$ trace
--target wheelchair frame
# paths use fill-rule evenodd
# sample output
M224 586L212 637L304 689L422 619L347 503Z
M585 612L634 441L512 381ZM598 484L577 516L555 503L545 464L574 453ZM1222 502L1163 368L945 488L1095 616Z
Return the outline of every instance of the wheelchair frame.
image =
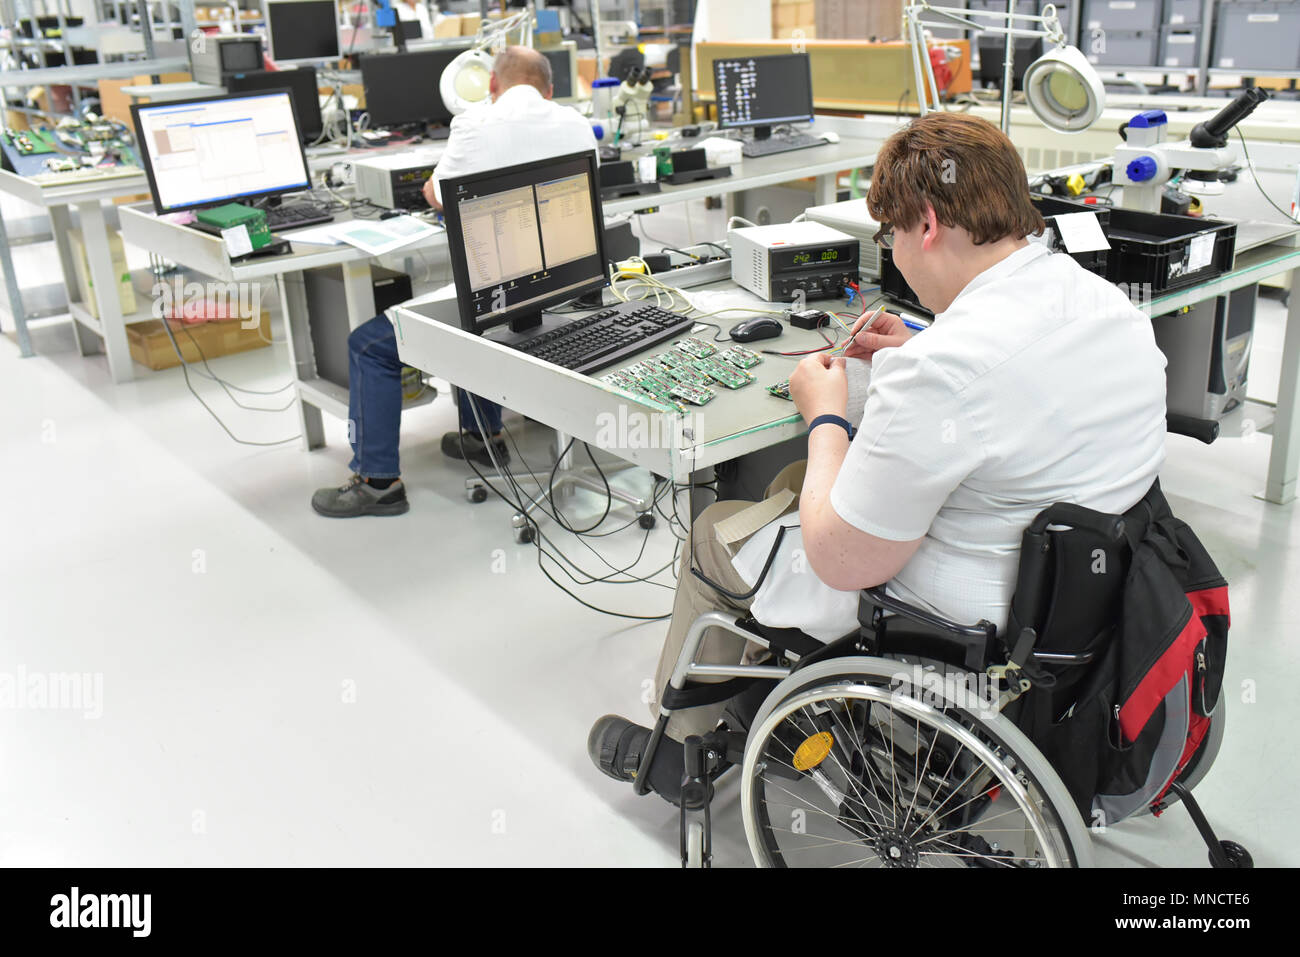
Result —
M901 662L888 656L879 639L887 635L889 620L921 627L902 639L896 653L919 659L938 646L902 648L919 635L960 652L961 667L968 673L1005 681L1008 685L998 698L998 712L1030 687L1030 682L1013 663L999 664L999 640L995 626L985 620L969 625L952 621L887 596L882 586L861 591L858 629L824 644L794 629L769 629L749 617L716 610L704 613L692 623L659 706L659 712L633 786L638 795L650 790L648 770L664 740L668 719L675 710L727 701L757 680L777 680L779 685L766 698L760 712L774 704L783 680L813 663L848 656L864 656L896 668ZM741 765L745 762L745 734L716 731L704 736L691 735L684 743L686 771L680 810L680 848L683 865L712 866L710 769L724 762ZM1212 765L1222 737L1223 701L1211 719L1211 732L1182 781L1175 781L1160 806L1146 810L1159 812L1181 799L1207 846L1212 867L1253 867L1249 853L1237 843L1219 840L1190 792ZM716 627L764 647L776 658L777 664L698 664L695 659L707 629ZM1030 527L1026 540L1057 524L1093 528L1117 539L1123 532L1123 520L1068 504L1045 509ZM1018 636L1004 636L1015 643L1013 658L1045 664L1087 664L1093 655L1063 655L1035 651L1033 628L1024 628ZM1029 742L1031 752L1014 752L1017 761L1039 762L1050 769L1047 759ZM702 826L688 823L689 806L702 810ZM1064 811L1087 829L1072 801ZM686 687L691 678L711 678L715 682ZM1054 786L1068 794L1053 770ZM865 607L871 607L869 625L862 619ZM934 657L951 664L952 654Z

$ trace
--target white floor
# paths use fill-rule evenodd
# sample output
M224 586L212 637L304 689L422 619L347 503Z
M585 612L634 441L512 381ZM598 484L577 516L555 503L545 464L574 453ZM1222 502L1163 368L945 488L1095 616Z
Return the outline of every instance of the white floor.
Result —
M421 864L670 866L677 861L676 813L656 797L639 798L591 768L584 744L592 719L611 711L643 719L642 686L652 676L665 624L624 622L583 608L541 576L533 547L513 544L506 504L466 502L463 467L440 456L437 438L455 424L454 408L446 395L404 417L402 458L412 509L404 518L330 522L307 505L313 488L343 481L349 456L343 423L327 418L329 448L309 454L295 444L260 449L232 443L187 392L180 371L139 372L136 382L114 387L103 358L78 356L66 320L33 330L38 357L21 360L11 334L0 339L0 445L11 488L0 507L0 677L82 673L103 684L92 711L40 708L30 695L0 709L0 865L264 865ZM1293 704L1300 668L1294 629L1300 616L1300 513L1258 501L1271 439L1260 436L1205 446L1172 436L1164 482L1177 511L1196 528L1232 583L1233 629L1226 690L1232 710L1223 754L1197 793L1220 834L1246 844L1260 865L1299 865ZM1206 855L1184 810L1114 828L1097 842L1099 863L1202 866ZM266 441L295 434L294 413L259 414L235 408L211 381L195 378L195 386L241 438ZM1283 311L1275 298L1261 301L1252 395L1276 395ZM288 380L285 348L274 347L213 362L218 374L249 388L271 388ZM747 867L736 780L729 780L715 804L717 864ZM635 614L667 613L672 592L649 584L585 587L584 599ZM722 232L720 215L693 204L690 224L673 208L646 220L657 241L678 243ZM592 544L616 566L634 560L645 533L633 528ZM649 535L639 574L667 563L676 539L662 521ZM58 270L47 250L19 249L23 282L54 281ZM530 459L545 447L543 430L510 418ZM589 571L605 569L593 554L557 532L556 543ZM572 520L589 519L592 500L576 499ZM244 400L274 407L284 397Z

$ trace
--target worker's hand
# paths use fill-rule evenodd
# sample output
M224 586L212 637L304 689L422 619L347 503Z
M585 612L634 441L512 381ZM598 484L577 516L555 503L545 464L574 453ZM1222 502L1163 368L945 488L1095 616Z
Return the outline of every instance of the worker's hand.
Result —
M442 211L442 206L438 201L435 189L434 177L430 177L424 184L422 189L422 193L428 205L437 210Z
M790 392L796 407L808 424L819 415L827 414L845 415L848 392L844 358L832 358L827 353L819 353L805 358L799 362L790 378Z
M878 350L901 346L911 337L912 331L907 328L900 317L886 312L881 314L871 326L870 330L860 331L875 310L871 311L867 316L860 318L852 330L857 336L843 353L844 357L870 360Z

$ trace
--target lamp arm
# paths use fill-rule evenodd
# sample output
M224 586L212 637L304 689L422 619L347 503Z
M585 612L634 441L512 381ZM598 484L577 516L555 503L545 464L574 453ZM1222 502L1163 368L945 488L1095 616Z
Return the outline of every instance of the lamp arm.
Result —
M909 4L905 9L905 17L910 21L932 26L947 25L959 25L985 33L1023 37L1039 37L1047 39L1057 45L1062 45L1067 41L1054 5L1050 4L1045 5L1042 14L1024 14L990 10L971 10L960 8L936 7L923 0L919 3ZM942 19L942 23L920 19L928 14ZM1029 24L1041 24L1040 28L1015 25L1017 20ZM974 21L976 17L990 18L991 23L985 24Z
M474 49L491 52L492 48L506 40L509 34L516 29L520 29L520 41L522 45L532 45L532 26L535 16L532 0L529 0L524 9L520 12L498 21L482 21L473 46Z

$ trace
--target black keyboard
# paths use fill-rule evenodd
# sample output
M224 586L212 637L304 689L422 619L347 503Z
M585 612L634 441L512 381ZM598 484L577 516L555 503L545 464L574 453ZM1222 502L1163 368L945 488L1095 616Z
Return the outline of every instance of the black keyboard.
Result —
M804 134L794 134L782 136L773 136L767 139L757 140L747 140L742 143L742 155L751 158L760 157L790 151L825 145L826 141L820 137L815 137Z
M267 208L268 226L273 232L331 222L335 217L318 206L301 203L292 205Z
M579 373L588 373L620 363L625 359L661 342L688 334L695 324L693 320L652 305L637 303L621 303L516 344L514 348L540 359Z

